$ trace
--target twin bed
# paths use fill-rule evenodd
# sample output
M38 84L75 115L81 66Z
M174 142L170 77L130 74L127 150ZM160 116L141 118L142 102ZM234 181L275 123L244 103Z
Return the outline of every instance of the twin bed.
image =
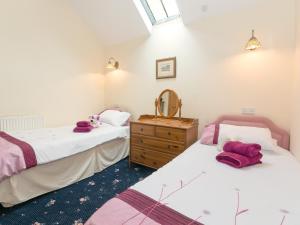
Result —
M289 146L289 134L276 126L268 119L256 117L249 117L223 116L215 122L238 125L270 128L273 137L277 142L276 148L271 151L263 151L263 164L241 169L236 169L216 161L216 156L219 152L216 146L203 145L197 142L179 156L144 180L138 183L106 203L87 221L85 225L117 225L121 224L128 225L138 225L142 224L153 225L163 224L170 225L184 224L227 225L251 225L255 224L272 225L298 225L300 220L300 165L288 150Z
M22 140L21 147L26 143L30 145L34 151L35 155L35 166L21 171L17 171L23 159L17 154L19 151L5 153L5 149L0 149L0 203L5 207L9 207L21 203L38 196L67 186L90 176L97 172L99 172L111 165L128 156L129 148L129 126L113 126L109 124L103 123L100 127L95 129L89 133L73 133L73 127L65 127L49 129L41 129L22 131L17 131L5 133L11 138L0 139L0 147L4 145L11 144L10 146L19 148L5 140L7 139L19 145L12 138L12 137L18 140ZM28 161L33 160L29 158Z

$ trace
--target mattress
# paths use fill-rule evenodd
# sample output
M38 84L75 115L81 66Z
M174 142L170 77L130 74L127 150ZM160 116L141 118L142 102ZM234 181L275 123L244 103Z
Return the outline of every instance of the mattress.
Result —
M216 225L225 224L245 225L262 224L266 225L281 224L287 224L294 225L299 224L300 218L300 164L289 152L279 147L274 151L264 151L263 164L241 169L236 169L220 163L214 159L218 153L216 147L203 145L197 142L182 154L144 180L130 188L158 201L163 191L163 199L168 196L162 203L182 214L188 217L206 225Z
M5 207L10 207L46 193L62 188L86 178L91 176L116 163L122 159L128 156L129 150L129 138L118 138L102 144L85 151L48 163L44 164L25 170L18 174L6 179L0 183L0 203Z
M8 134L20 140L24 141L32 146L36 156L38 166L39 165L47 163L70 156L74 155L81 152L85 151L108 141L113 140L117 138L124 138L129 136L129 126L117 127L108 124L102 123L102 125L98 128L93 129L90 133L73 133L73 126L62 127L56 128L47 128L31 130L19 131L14 131L8 132Z

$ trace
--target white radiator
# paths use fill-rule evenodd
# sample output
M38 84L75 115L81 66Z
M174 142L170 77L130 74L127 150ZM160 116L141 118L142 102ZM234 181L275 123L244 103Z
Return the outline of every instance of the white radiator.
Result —
M41 116L9 116L7 117L0 117L0 131L20 130L25 130L43 128L44 126L44 118Z

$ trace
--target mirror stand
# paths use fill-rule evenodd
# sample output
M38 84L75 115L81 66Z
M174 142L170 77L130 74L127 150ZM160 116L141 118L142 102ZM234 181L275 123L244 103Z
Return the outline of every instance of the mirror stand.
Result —
M155 102L155 118L157 118L157 113L158 103L158 99L156 97Z
M181 112L182 108L182 101L183 100L179 99L179 119L181 119L181 118L182 110Z
M160 117L170 118L174 117L179 111L179 119L181 119L182 113L182 100L178 98L177 94L174 91L167 89L161 93L159 97L155 99L155 118L157 118L159 113Z

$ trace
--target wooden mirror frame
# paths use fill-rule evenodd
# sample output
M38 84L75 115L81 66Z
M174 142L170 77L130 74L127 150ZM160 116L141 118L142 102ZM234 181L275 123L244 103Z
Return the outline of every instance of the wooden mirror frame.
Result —
M163 117L170 118L174 117L178 112L179 110L179 118L181 118L181 111L182 103L181 98L180 100L176 92L170 89L164 89L166 90L162 91L158 98L158 99L155 100L155 115L157 118L157 112ZM171 114L167 116L164 115L161 110L161 104L160 106L159 102L162 97L166 92L171 92L175 95L177 99L176 104L176 111Z

